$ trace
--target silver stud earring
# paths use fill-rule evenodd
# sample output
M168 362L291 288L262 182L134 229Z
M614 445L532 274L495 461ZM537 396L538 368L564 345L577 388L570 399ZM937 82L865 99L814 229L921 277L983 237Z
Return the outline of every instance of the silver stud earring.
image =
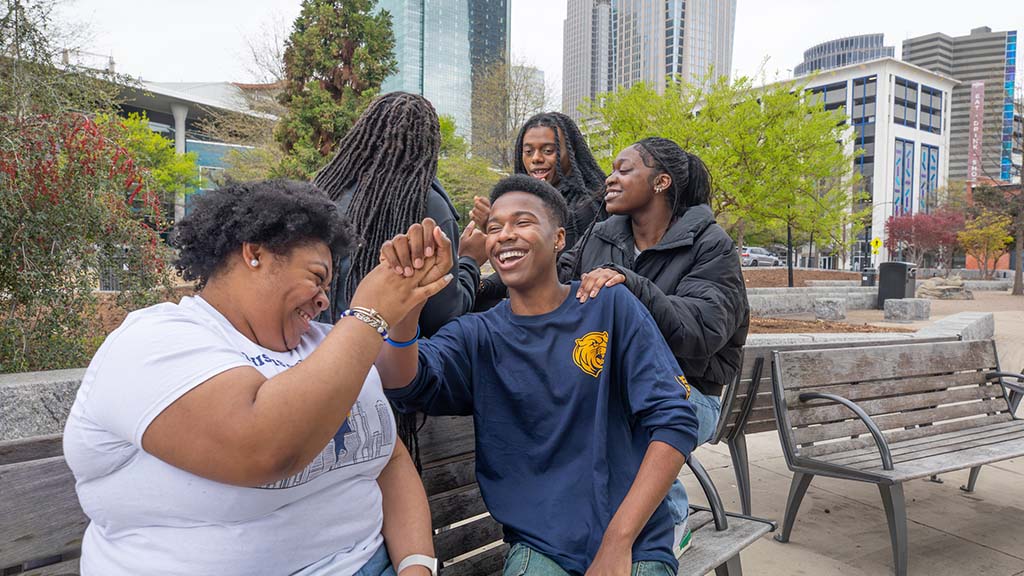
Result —
M250 265L253 267L258 267L260 263L259 260L254 258L250 261Z

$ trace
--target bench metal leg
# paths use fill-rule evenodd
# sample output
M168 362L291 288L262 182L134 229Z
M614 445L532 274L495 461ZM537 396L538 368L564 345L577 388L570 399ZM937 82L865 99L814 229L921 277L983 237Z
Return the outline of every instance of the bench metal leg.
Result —
M931 475L929 479L929 481L930 481L934 483L942 484L945 482L937 475Z
M894 575L899 576L906 576L908 567L908 542L906 510L904 493L902 484L898 483L891 485L878 485L881 495L887 518L891 538L894 562Z
M788 542L795 520L798 511L803 498L813 478L813 474L809 474L796 472L792 481L781 533L776 535L775 538L778 542Z
M742 569L739 554L737 554L715 569L715 576L742 576Z
M977 466L970 469L969 478L968 482L966 486L961 486L961 490L972 494L975 490L976 484L979 474L981 470L981 466Z
M750 515L752 512L751 497L751 487L747 447L744 434L740 434L728 441L728 445L736 478L741 507L741 512L745 515Z

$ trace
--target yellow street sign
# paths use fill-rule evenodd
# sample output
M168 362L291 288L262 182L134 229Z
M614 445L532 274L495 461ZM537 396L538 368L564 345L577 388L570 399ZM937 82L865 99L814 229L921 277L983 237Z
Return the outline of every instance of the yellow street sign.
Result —
M877 252L882 246L882 242L880 238L876 237L871 240L870 244L873 249L874 253L878 253Z

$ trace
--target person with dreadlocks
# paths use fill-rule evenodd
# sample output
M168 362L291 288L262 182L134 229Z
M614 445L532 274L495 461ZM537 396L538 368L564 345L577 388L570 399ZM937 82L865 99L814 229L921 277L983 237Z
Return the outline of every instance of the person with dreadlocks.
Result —
M561 280L581 279L576 296L582 304L596 297L602 290L623 283L650 311L686 378L686 391L699 419L698 444L707 443L716 428L720 409L719 397L724 385L736 377L749 325L749 307L737 252L731 238L715 221L710 205L711 179L704 162L669 139L653 137L642 140L619 152L606 183L605 208L609 216L606 221L593 223L573 250L562 255L559 263ZM685 521L688 508L685 491L677 480L668 497L676 522L675 553L680 555L690 541Z
M604 215L601 211L599 194L606 176L597 163L575 122L565 114L554 112L545 112L533 116L522 126L516 139L514 159L514 172L544 180L560 191L569 208L569 219L566 225L566 248L572 248L590 223L596 219L603 219ZM497 276L493 275L484 279L479 291L477 311L490 308L507 295ZM490 205L485 198L476 198L471 216L477 227L483 229Z
M436 176L441 136L438 116L432 104L421 96L403 92L392 92L376 98L339 143L337 154L315 177L315 184L328 194L363 239L350 257L338 263L330 295L330 307L322 317L323 321L334 323L346 308L360 281L377 266L380 247L388 240L429 217L451 240L453 255L459 255L451 271L455 279L442 291L428 300L418 318L422 336L430 337L447 322L472 310L480 277L479 267L484 261L484 235L471 223L467 226L460 245L457 212ZM415 463L420 466L416 414L399 416L398 434L409 448ZM407 278L423 266L423 258L401 261L400 270ZM415 247L420 254L423 247Z
M456 280L427 302L420 317L420 328L424 336L430 336L450 320L472 310L479 278L479 267L485 260L483 234L468 225L461 246L459 241L458 214L436 176L441 137L438 117L432 104L421 96L403 92L392 92L376 98L339 143L336 155L315 177L314 183L328 194L362 238L351 257L340 264L331 293L330 321L336 321L339 313L345 309L360 280L377 265L380 247L388 240L427 218L431 218L452 241L454 253L460 256L452 270ZM404 276L410 276L424 265L422 260L403 262Z

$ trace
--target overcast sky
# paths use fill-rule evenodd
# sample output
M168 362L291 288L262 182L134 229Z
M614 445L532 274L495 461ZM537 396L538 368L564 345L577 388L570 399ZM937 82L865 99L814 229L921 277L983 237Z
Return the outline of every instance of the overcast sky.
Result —
M90 51L114 58L119 71L154 81L251 81L248 65L247 38L258 38L274 22L291 22L298 13L301 0L64 0L63 13L67 19L84 22L91 31ZM757 75L765 58L768 77L791 75L789 71L802 59L802 52L816 43L848 35L883 32L887 45L895 46L898 58L903 39L938 31L954 36L968 34L971 28L987 25L996 31L1013 30L1024 33L1024 5L1016 0L738 0L733 73ZM560 92L562 57L562 33L567 0L509 0L512 4L512 54L545 70L547 82ZM1024 69L1024 58L1018 58L1018 84Z

